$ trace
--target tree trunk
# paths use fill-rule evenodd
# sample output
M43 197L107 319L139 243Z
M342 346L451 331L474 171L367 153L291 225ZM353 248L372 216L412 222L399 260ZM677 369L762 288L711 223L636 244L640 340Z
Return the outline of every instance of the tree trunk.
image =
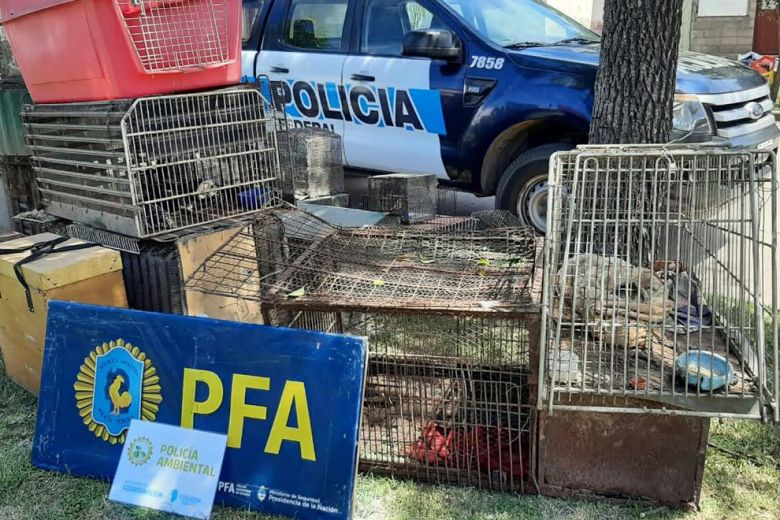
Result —
M670 140L672 125L672 107L675 90L680 39L683 0L606 0L604 10L604 25L601 49L601 60L596 81L594 106L590 132L590 143L597 144L665 143Z

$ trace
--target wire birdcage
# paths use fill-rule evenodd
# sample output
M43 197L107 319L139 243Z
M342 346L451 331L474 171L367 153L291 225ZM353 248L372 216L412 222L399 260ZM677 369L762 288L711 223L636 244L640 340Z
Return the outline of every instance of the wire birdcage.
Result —
M436 217L439 198L438 181L434 175L400 174L388 174L368 178L368 194L365 201L365 206L367 210L392 214L400 217L404 223L421 223Z
M342 141L340 136L328 130L315 128L289 128L285 131L277 133L284 193L293 193L296 200L318 199L344 193L344 178Z
M202 265L187 284L189 290L261 301L266 324L369 337L370 357L361 433L360 462L362 469L425 481L479 486L491 489L524 491L534 458L531 438L535 419L529 378L531 352L538 340L541 275L537 261L542 245L529 229L484 226L478 230L476 224L435 229L413 226L340 229L300 210L272 210L261 213L252 227L248 227Z
M228 16L228 0L115 0L136 56L145 72L150 73L183 72L224 65L230 62Z
M550 409L673 413L697 416L778 417L776 395L778 384L776 253L777 186L774 155L768 152L728 151L713 148L596 146L555 154L551 175L552 202L545 254L545 288L543 300L543 350L540 401Z
M525 313L540 290L537 272L541 243L529 228L491 228L461 227L437 229L409 227L367 227L356 229L340 229L305 211L284 209L262 212L251 227L246 229L203 264L188 284L194 289L284 306L315 308L336 305L343 308L365 308L447 309L457 312L475 312L498 309ZM254 268L262 286L247 284L246 276L255 276Z
M354 229L339 229L306 212L287 212L268 212L260 216L254 223L254 239L261 262L261 273L283 273L283 275L263 276L263 301L285 304L293 296L296 306L329 306L336 302L340 306L366 307L445 308L464 311L514 302L509 306L516 307L528 299L533 288L529 285L535 265L538 243L528 228L504 228L447 232L399 228L374 227ZM265 252L285 253L277 257Z
M125 101L26 106L23 114L38 184L48 212L73 221L139 238L155 236L223 220L248 216L260 209L279 205L281 197L278 157L273 112L257 89L235 88L194 94L156 97Z

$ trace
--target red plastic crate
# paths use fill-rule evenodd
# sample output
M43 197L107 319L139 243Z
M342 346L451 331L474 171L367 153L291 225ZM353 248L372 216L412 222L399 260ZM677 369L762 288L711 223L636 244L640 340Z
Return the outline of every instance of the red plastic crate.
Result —
M221 86L238 83L241 75L240 48L241 3L237 0L0 0L0 19L33 100L37 103L49 103L133 98Z

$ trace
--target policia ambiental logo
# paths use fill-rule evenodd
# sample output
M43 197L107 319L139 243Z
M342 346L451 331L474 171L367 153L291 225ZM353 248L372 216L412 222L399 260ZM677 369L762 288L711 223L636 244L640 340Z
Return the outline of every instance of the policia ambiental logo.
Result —
M153 453L153 446L150 440L146 437L138 437L129 443L127 450L128 450L128 459L133 465L138 466L145 464L151 460Z
M124 442L127 429L133 419L154 420L162 400L161 389L156 371L150 360L136 346L119 339L99 346L86 357L78 373L74 386L77 408L85 426L99 438L112 444Z

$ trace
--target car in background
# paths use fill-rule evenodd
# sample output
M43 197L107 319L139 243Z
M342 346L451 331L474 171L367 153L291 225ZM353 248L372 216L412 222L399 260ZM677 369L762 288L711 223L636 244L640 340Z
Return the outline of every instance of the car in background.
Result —
M327 128L343 137L345 167L373 173L406 173L435 174L441 182L482 196L496 196L496 207L514 212L525 222L543 233L546 225L548 164L551 154L587 142L600 49L599 36L539 0L244 0L243 73L248 82L267 75L277 93L277 104L297 126ZM674 113L674 141L708 143L776 150L780 134L774 120L768 84L758 73L731 60L684 51L680 57Z

